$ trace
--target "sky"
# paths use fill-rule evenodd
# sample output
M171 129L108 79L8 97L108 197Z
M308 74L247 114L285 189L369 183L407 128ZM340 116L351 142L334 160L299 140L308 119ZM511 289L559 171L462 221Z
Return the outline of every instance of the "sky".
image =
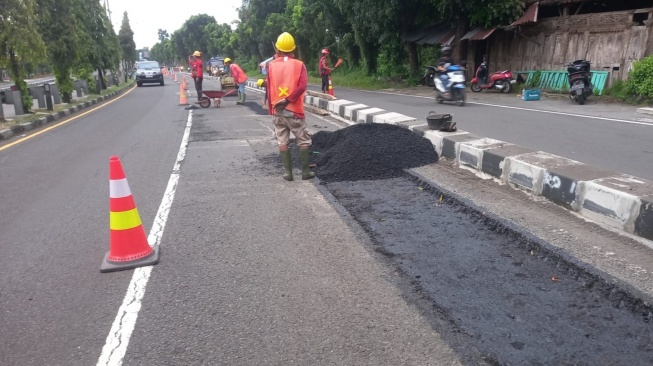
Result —
M127 11L131 28L134 33L134 39L137 50L146 47L151 48L158 40L158 29L164 29L170 34L179 29L191 16L204 13L214 17L219 24L225 23L229 24L234 20L238 19L236 8L242 5L241 0L219 0L197 1L146 0L98 0L103 4L108 1L111 14L111 20L117 35L122 23L123 13Z

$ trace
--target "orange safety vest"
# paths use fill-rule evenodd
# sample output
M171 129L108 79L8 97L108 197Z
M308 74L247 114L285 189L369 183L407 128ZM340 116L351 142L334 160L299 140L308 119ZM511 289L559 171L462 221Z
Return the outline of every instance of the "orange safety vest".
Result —
M233 63L229 65L230 67L231 73L234 78L235 78L235 82L238 84L242 84L246 81L248 77L247 76L239 65Z
M281 100L291 95L296 88L304 66L301 61L288 57L278 57L270 62L268 66L268 76L270 82L268 86L268 93L271 104L270 114L274 114L273 106ZM285 109L298 114L304 114L304 101L305 91L296 101L288 104Z

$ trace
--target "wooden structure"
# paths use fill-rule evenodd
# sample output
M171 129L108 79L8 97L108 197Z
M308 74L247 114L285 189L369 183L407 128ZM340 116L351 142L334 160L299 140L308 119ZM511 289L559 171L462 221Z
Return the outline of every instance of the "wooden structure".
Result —
M634 62L653 53L653 1L645 0L634 1L630 0L546 0L534 1L530 0L523 16L509 26L486 30L473 30L462 38L469 41L468 46L467 63L475 69L486 55L490 70L565 70L565 64L578 59L585 59L592 62L592 70L609 72L609 80L625 79ZM620 9L615 11L604 11L607 9Z

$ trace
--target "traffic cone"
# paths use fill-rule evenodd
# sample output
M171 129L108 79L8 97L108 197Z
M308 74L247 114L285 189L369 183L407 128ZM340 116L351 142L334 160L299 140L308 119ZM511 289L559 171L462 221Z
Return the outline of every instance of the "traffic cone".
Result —
M188 90L186 79L186 78L184 75L182 81L183 88L184 90Z
M100 272L110 272L130 269L157 264L159 260L159 246L150 247L123 169L118 157L113 155L110 160L110 250L106 254L100 268Z
M184 89L184 88L183 84L180 84L180 90L179 95L180 93L180 99L179 104L180 106L187 105L189 104L187 100L186 92Z
M332 80L330 76L329 78L329 83L328 90L328 94L332 96L335 96L334 93L333 89Z
M174 77L175 82L178 82L177 74L175 72Z

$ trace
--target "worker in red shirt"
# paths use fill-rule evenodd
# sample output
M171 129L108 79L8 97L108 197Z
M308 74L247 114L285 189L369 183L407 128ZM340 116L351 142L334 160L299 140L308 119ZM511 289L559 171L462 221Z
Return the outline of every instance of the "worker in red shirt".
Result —
M189 63L191 66L191 76L193 79L195 84L195 88L197 93L197 98L199 102L202 95L203 70L203 63L201 59L201 51L195 51L192 56L189 56Z
M330 54L329 49L325 48L321 51L322 55L319 61L319 74L322 79L322 93L328 93L329 81L329 77L330 73L333 69L328 67L328 55Z
M273 116L273 123L281 157L285 171L283 178L288 181L293 181L291 153L289 149L291 131L294 136L298 146L303 181L315 177L309 168L309 148L312 142L305 120L304 107L304 98L307 87L308 76L304 63L294 58L293 52L296 48L295 41L291 34L284 32L278 38L276 43L277 57L268 64L267 78L265 82L268 92L268 110Z
M236 64L228 57L224 59L225 64L229 67L230 72L238 89L239 100L236 104L243 105L245 102L246 96L245 92L245 88L246 82L248 77L239 65Z

